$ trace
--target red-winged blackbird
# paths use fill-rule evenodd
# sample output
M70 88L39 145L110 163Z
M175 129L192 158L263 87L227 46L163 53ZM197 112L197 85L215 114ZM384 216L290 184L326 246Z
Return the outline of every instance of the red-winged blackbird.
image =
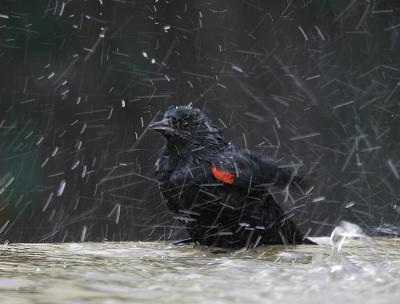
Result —
M302 235L288 215L281 208L276 201L277 193L285 193L290 196L289 189L295 188L302 184L302 178L286 167L280 167L275 161L262 157L247 150L238 148L224 141L219 130L201 110L189 106L169 107L161 121L150 123L149 128L162 134L166 140L162 154L155 164L155 169L160 185L161 193L168 208L175 213L175 217L184 225L192 241L203 245L230 248L254 248L260 244L288 244L313 243Z

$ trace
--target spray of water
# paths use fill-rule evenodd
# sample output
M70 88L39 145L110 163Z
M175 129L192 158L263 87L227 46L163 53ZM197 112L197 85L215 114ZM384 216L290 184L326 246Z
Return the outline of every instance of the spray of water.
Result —
M354 239L362 239L366 241L370 241L370 239L363 231L358 225L345 221L341 221L338 226L335 227L330 236L330 239L333 253L339 253L346 241Z

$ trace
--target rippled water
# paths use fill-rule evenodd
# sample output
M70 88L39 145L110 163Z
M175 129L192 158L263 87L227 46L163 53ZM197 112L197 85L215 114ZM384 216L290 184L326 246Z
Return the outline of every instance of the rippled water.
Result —
M253 251L216 253L208 249L197 247L176 247L169 243L155 242L38 244L12 244L0 246L0 303L108 303L312 303L384 303L398 303L400 299L400 240L393 238L389 239L375 239L369 242L353 241L343 246L339 254L333 254L328 239L317 239L320 245L314 246L309 245L286 248L279 246L262 247Z

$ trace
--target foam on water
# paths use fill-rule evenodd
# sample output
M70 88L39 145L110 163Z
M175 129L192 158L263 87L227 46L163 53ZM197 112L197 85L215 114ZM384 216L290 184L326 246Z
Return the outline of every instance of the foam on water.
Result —
M343 222L332 234L331 238L314 239L320 244L315 246L307 245L289 247L275 246L261 247L256 250L231 253L214 253L207 248L177 247L169 243L153 242L51 244L13 244L0 246L0 291L0 303L108 303L276 303L280 301L284 303L336 303L341 300L353 303L396 303L400 297L400 242L395 238L368 239L357 226Z

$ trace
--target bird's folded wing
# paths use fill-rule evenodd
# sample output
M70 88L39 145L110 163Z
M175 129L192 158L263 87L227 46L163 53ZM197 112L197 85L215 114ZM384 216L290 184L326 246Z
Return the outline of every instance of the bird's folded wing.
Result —
M216 161L211 164L211 172L215 179L226 184L245 188L269 185L283 188L290 185L295 182L301 185L302 181L302 177L298 175L294 169L278 165L275 161L264 158L246 151L229 151L220 155Z

